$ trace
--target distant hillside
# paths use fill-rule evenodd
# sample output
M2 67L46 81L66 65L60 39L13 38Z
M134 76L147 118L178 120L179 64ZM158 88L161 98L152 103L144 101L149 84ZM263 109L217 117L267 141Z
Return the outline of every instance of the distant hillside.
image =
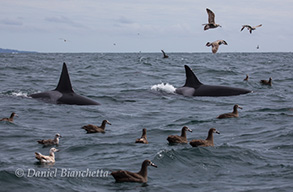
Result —
M37 52L29 51L22 51L10 49L4 49L0 48L0 53L35 53Z

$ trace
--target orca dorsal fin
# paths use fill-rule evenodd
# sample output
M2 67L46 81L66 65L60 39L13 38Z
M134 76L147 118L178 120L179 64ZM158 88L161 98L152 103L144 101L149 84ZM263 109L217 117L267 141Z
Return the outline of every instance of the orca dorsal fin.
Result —
M201 85L203 84L198 80L198 79L190 68L189 66L185 65L184 68L185 66L186 77L186 81L184 87L190 87L197 88Z
M72 87L70 79L67 68L66 64L64 61L63 66L61 74L58 85L57 86L55 90L59 91L60 92L65 93L74 92L72 88Z

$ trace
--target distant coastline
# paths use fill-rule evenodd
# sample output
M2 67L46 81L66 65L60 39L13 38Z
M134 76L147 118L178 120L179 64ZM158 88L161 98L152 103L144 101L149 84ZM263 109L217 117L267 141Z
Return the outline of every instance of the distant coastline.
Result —
M4 49L0 48L0 53L38 53L34 51L25 51L10 49Z

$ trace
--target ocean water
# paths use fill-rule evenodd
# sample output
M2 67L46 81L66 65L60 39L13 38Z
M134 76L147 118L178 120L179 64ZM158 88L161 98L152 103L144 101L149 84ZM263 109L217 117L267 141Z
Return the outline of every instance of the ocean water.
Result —
M169 59L163 59L161 53L74 53L70 54L44 53L0 54L0 103L1 107L0 118L9 116L13 111L18 114L13 123L0 122L0 191L171 191L266 191L293 191L293 53L219 53L214 55L210 53L169 53ZM102 104L97 106L56 105L39 101L28 97L29 94L55 89L59 79L63 62L66 62L74 91ZM184 65L190 66L203 84L221 85L251 89L253 93L228 97L186 97L173 93L176 88L184 85L185 81ZM180 134L180 130L185 125L194 131L187 134L188 139L205 139L210 128L214 127L222 133L214 136L215 147L193 148L189 145L169 145L166 139L168 135ZM137 172L146 158L157 164L158 168L148 167L148 183L116 183L110 172L121 169ZM35 158L34 153L48 154L50 147L42 147L36 140L52 138L59 132L62 136L54 165L40 165ZM99 125L105 118L113 124L107 125L105 134L87 134L81 127L87 124ZM239 111L239 118L227 119L216 119L219 114L232 111L234 103L244 108ZM135 139L140 137L143 128L147 128L148 145L134 143ZM273 78L273 83L271 87L260 85L259 80ZM247 73L250 77L249 82L243 81Z

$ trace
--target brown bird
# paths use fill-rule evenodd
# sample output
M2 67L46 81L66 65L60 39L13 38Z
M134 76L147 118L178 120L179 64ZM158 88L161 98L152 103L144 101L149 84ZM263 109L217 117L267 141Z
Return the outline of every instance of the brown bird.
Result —
M113 172L111 174L117 182L135 182L146 183L148 179L147 176L147 167L150 165L157 168L157 166L149 160L145 160L142 164L141 169L138 173L136 173L124 170L121 170Z
M261 80L260 83L264 85L267 85L272 86L272 78L270 77L268 81L266 80Z
M161 50L163 54L163 58L168 58L169 56L163 51L165 50Z
M167 139L170 144L181 143L188 143L186 135L186 131L188 131L192 132L193 131L186 126L184 126L181 131L181 136L177 135L169 135L167 138Z
M58 152L59 150L55 148L51 148L49 154L49 156L42 155L41 153L35 152L35 156L37 160L38 159L40 163L55 163L55 156L54 152Z
M16 112L15 114L14 112L10 114L12 115L8 118L4 118L0 119L0 121L7 121L12 123L13 122L13 118L18 116L16 114Z
M57 133L54 138L55 139L40 140L36 141L40 144L43 144L45 146L55 145L59 145L59 138L63 137L58 133Z
M259 25L255 26L256 27L252 27L249 25L242 25L241 31L245 28L247 28L248 29L250 33L253 33L251 32L257 28L262 26L262 24Z
M105 130L106 124L112 125L111 124L108 120L103 120L103 121L100 127L95 125L89 124L82 127L83 130L84 128L87 132L88 133L105 133Z
M211 128L208 133L208 135L206 139L207 140L192 140L190 141L190 145L193 147L198 147L200 146L205 147L210 146L214 146L213 136L213 132L214 133L220 134L221 133L214 128Z
M217 118L219 119L228 118L239 117L238 110L238 108L241 109L243 108L241 107L236 104L235 106L234 104L233 111L234 112L229 113L225 113L218 116Z
M141 138L136 139L135 143L141 143L148 144L146 133L146 129L145 127L142 131L142 135Z
M207 24L203 24L204 26L204 30L213 29L211 28L223 27L220 25L215 23L215 15L210 9L206 8L206 9L208 16L208 22Z
M247 73L246 75L246 79L245 77L244 81L248 81L249 77Z
M222 40L219 40L212 42L213 43L207 42L206 46L208 47L212 46L212 53L214 53L214 54L218 51L219 45L224 44L224 45L228 45L226 41Z

